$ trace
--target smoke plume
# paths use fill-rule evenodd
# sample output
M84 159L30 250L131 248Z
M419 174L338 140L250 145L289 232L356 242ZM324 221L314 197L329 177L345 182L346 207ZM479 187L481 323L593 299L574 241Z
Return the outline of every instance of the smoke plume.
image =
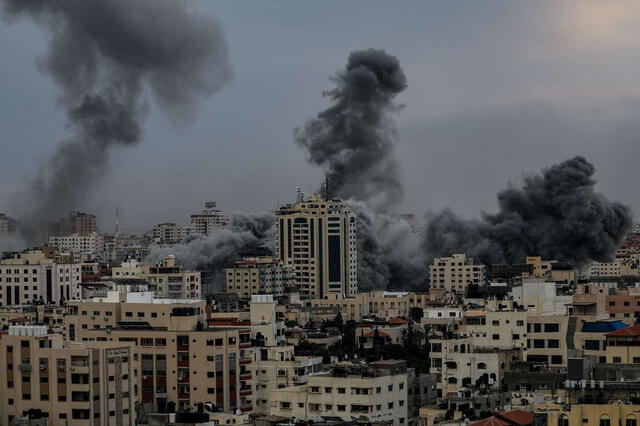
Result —
M30 18L49 30L51 37L47 54L39 61L40 68L51 77L60 89L60 103L66 111L71 137L60 144L50 160L41 167L37 175L17 197L17 209L22 211L23 230L30 240L35 240L45 223L75 208L107 170L110 152L115 148L136 144L142 137L142 124L149 110L149 97L176 119L187 119L193 116L197 100L216 92L231 76L227 50L221 26L215 19L187 11L185 2L169 0L114 0L92 1L62 0L1 0L6 20Z
M230 216L230 224L225 228L216 231L212 234L207 236L201 235L192 236L182 243L169 248L152 247L149 254L144 261L148 263L159 263L166 255L175 255L179 264L188 269L212 272L213 287L209 291L224 291L224 267L239 258L238 252L260 246L266 246L273 250L273 244L275 236L275 219L273 214L267 213L257 215L249 215L235 214Z
M333 105L307 122L303 128L294 130L295 141L307 150L309 162L325 169L329 183L330 195L367 202L383 210L402 201L403 189L398 174L398 166L393 152L394 146L395 128L391 113L399 108L392 100L407 87L406 78L397 58L381 50L369 49L350 53L345 69L335 75L332 80L337 86L324 94L333 101Z
M499 213L495 214L485 214L481 220L467 220L459 218L449 209L428 216L428 224L424 244L427 254L432 257L457 253L465 253L485 263L523 262L526 256L538 255L544 258L571 261L580 266L596 261L604 262L611 261L617 248L632 227L632 214L628 207L617 202L610 201L595 191L594 166L582 157L578 156L543 170L541 174L525 177L522 188L510 187L498 194Z
M407 87L407 81L398 59L382 50L369 49L350 53L345 69L337 73L332 80L336 85L334 89L325 93L333 102L331 106L306 123L304 127L293 132L297 143L307 150L309 163L322 167L327 175L329 197L342 197L357 215L358 283L359 290L420 288L424 283L426 275L419 239L406 221L391 214L403 200L403 189L394 152L395 126L392 114L400 109L393 99Z

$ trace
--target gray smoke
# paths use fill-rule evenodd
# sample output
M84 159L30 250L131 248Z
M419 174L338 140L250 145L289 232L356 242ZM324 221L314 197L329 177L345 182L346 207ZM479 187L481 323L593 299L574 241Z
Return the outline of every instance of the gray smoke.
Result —
M275 234L275 216L269 213L252 215L234 214L230 216L230 224L225 228L216 231L212 234L207 236L201 235L192 236L182 243L169 248L152 247L149 254L144 261L148 263L159 263L166 255L175 255L179 264L188 269L193 270L206 271L212 274L213 284L212 291L224 291L224 267L239 258L238 252L261 246L266 246L273 250L273 245Z
M325 93L333 102L332 106L318 114L316 118L309 120L304 127L294 130L295 141L307 150L309 162L325 169L329 183L330 195L364 201L380 210L385 210L402 201L403 189L398 174L398 167L394 154L395 127L391 114L399 108L393 101L396 95L407 87L406 78L397 58L381 50L370 49L351 52L345 69L337 73L331 80L337 85L334 89Z
M395 126L392 114L400 108L393 99L407 87L407 81L398 59L382 50L370 49L351 52L345 68L332 79L337 86L326 94L334 104L306 123L304 128L294 130L294 137L297 143L308 151L308 161L326 170L330 197L342 197L358 217L357 239L358 251L358 284L360 290L383 289L419 289L425 285L426 270L418 237L405 220L391 214L403 200L403 189L394 152Z
M495 214L485 214L481 220L467 220L459 218L449 209L429 215L424 247L430 257L460 253L465 253L485 263L523 262L526 256L538 255L544 258L571 261L580 266L596 261L604 262L612 260L617 248L632 227L632 213L628 207L617 202L610 201L595 191L594 166L582 157L578 156L544 170L541 174L525 177L523 186L519 188L512 186L498 194L499 213Z
M193 117L197 100L218 90L231 76L227 48L220 24L214 18L190 12L182 1L164 0L113 0L91 1L63 0L1 0L5 19L31 18L49 30L51 37L47 54L39 63L41 69L50 75L61 91L60 103L66 110L71 137L60 144L50 160L41 167L37 175L17 197L16 202L25 235L32 241L36 240L45 222L58 217L75 208L107 170L110 152L116 147L122 147L138 143L143 135L142 124L149 110L147 94L174 118L181 120Z

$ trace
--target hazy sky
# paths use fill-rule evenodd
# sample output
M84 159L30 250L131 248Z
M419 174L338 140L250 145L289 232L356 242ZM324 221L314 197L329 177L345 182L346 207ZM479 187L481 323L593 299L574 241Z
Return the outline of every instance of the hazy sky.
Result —
M83 205L68 207L96 213L104 230L112 230L114 209L119 208L124 228L139 231L161 221L187 222L189 214L201 209L205 200L215 200L225 211L263 211L295 196L295 185L315 189L323 173L306 163L303 151L293 143L292 130L328 105L321 92L332 87L328 77L344 66L349 51L376 46L398 56L410 85L398 98L405 107L397 116L397 152L406 188L404 211L417 213L449 206L470 217L495 207L495 193L526 174L580 153L596 165L599 189L609 197L629 204L638 213L640 200L634 184L640 180L640 123L640 3L636 1L547 1L525 2L477 0L457 1L299 1L245 2L239 1L193 1L193 9L217 16L224 26L235 75L229 86L200 104L199 117L189 125L177 125L156 109L147 120L142 144L113 153L110 173ZM33 24L21 22L0 25L0 211L10 211L9 198L36 170L66 133L64 111L56 105L57 90L49 78L37 70L37 58L46 51L47 34Z

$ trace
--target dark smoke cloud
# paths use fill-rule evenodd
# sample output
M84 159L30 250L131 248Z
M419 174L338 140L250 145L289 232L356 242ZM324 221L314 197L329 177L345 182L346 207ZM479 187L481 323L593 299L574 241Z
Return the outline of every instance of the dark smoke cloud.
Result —
M578 156L544 170L541 174L525 177L522 188L510 187L498 194L499 213L495 214L485 214L482 220L467 220L459 218L449 209L429 215L424 247L429 256L433 257L455 253L465 253L485 263L522 262L526 256L538 255L544 258L571 261L580 266L596 261L604 262L611 261L617 248L632 227L632 213L628 207L617 202L610 201L595 191L594 166L582 157Z
M304 127L295 130L294 135L296 142L307 150L309 163L325 168L329 182L330 194L337 197L375 203L377 208L384 210L402 201L403 189L398 174L398 167L394 154L395 127L391 114L399 108L392 100L407 87L406 78L397 58L381 50L369 49L350 53L345 69L335 75L332 80L337 86L324 94L333 101L333 105L306 123Z
M361 291L376 289L424 289L426 271L418 235L413 232L406 221L389 213L397 208L403 199L403 189L394 152L395 126L392 116L400 107L394 103L394 98L407 87L406 78L397 58L381 50L370 49L351 52L345 69L339 72L332 80L337 86L326 94L334 104L306 123L304 128L294 130L295 141L308 151L308 161L325 169L329 183L329 196L344 198L358 218L357 238L358 254L358 286Z
M16 197L26 235L33 241L46 222L75 208L107 169L111 150L116 147L136 144L142 137L142 123L149 109L146 93L174 118L179 120L193 117L196 101L217 91L231 76L227 48L220 24L212 18L189 12L182 1L164 0L114 0L92 1L62 0L1 0L5 19L10 20L28 17L47 28L51 35L48 52L40 62L40 68L52 77L61 90L60 103L66 110L72 136L61 144L50 160L40 168L37 177Z
M166 255L175 255L178 262L187 269L212 272L213 286L209 291L225 291L224 267L240 258L238 253L245 250L261 246L268 246L272 251L275 235L275 216L269 213L252 215L234 214L230 216L230 223L228 227L216 231L212 234L207 236L201 235L192 236L184 242L169 248L152 247L149 254L144 261L148 263L159 263Z

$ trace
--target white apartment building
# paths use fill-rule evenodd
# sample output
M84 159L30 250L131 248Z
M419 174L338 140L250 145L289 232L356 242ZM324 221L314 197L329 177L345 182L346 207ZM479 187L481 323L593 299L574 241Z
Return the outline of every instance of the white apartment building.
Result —
M326 200L318 195L308 195L304 201L283 205L276 213L276 257L282 259L286 264L295 268L296 284L300 290L301 297L322 299L330 295L340 294L346 297L353 297L357 292L357 277L356 216L339 200Z
M251 295L250 310L251 338L256 339L262 342L267 346L277 346L285 344L285 329L284 316L275 310L277 304L272 295Z
M269 347L258 347L253 349L253 362L246 367L252 372L253 380L250 382L254 389L252 397L254 412L263 415L269 414L271 396L271 392L281 388L303 385L307 382L310 375L318 374L322 368L322 357L300 356L294 356L294 346L271 346Z
M51 259L46 258L44 253L39 250L28 250L18 253L13 253L10 257L0 260L0 305L6 306L23 304L39 300L49 303L58 303L63 299L68 300L80 297L81 269L81 264L77 263L69 264L56 263Z
M408 423L408 376L405 362L389 360L372 363L364 366L351 364L335 366L330 373L309 376L306 385L287 387L271 391L270 414L289 418L293 416L303 419L312 419L324 416L340 417L344 419L361 418L366 422L381 422L400 426Z
M287 287L294 284L295 277L293 266L286 265L281 261L270 256L257 256L253 257L246 257L241 260L235 262L225 269L225 276L227 292L239 294L241 298L249 299L252 295L261 294L269 294L278 297L283 295Z
M205 208L201 214L195 214L191 215L191 229L193 233L198 234L208 235L225 226L229 223L229 218L216 208L216 202L210 201L205 203Z
M77 254L86 253L96 254L98 256L102 256L104 245L104 240L102 236L95 233L93 233L86 235L74 234L67 236L52 236L48 238L48 245L57 249L60 251L65 251Z
M430 285L432 289L442 289L461 294L465 294L468 284L475 284L480 285L484 284L484 265L474 264L473 259L463 254L454 254L448 257L435 258L432 265L430 265L429 270Z
M174 223L161 223L153 227L152 234L154 241L159 244L175 244L181 242L184 238L193 233L193 228L191 225L181 226Z

